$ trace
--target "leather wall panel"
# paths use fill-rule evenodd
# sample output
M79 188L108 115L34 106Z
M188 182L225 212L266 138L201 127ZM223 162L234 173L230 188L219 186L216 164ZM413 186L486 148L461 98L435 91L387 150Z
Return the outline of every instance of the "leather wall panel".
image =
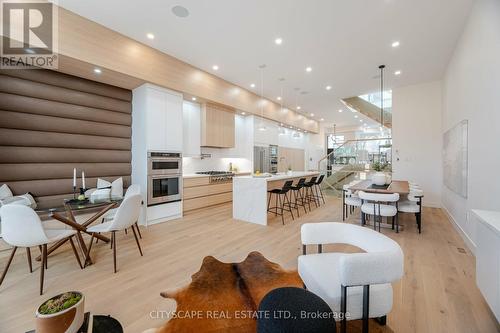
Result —
M131 103L129 102L102 96L55 86L12 77L4 75L0 75L0 91L7 93L20 95L55 101L108 110L126 113L131 113Z
M44 115L92 121L130 126L132 119L131 115L123 113L77 105L39 99L25 96L2 93L0 91L0 109L2 110Z
M0 146L0 163L129 163L131 160L131 151L126 150L122 151L117 150L81 149L56 148L34 147L4 146Z
M95 187L97 178L103 178L111 181L123 176L125 186L130 185L131 163L131 153L132 91L52 71L34 70L0 70L0 185L6 182L15 194L33 193L38 202L42 202L72 196L72 185L73 167L78 169L78 189L81 185L81 170L85 171L87 188Z

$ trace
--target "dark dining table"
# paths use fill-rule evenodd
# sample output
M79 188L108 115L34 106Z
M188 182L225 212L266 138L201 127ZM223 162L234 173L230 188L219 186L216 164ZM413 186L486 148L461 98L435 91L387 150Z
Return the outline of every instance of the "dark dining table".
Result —
M80 250L85 261L84 266L90 265L93 263L88 255L87 257L87 248L81 233L91 234L87 230L88 226L106 214L109 210L118 206L122 200L105 199L94 202L88 200L66 199L58 199L40 203L35 210L38 215L43 216L47 216L75 229L77 232L76 236ZM48 248L47 255L48 255L67 242L68 237L55 243ZM86 212L87 211L94 213L83 222L77 222L75 215ZM107 243L111 240L107 237L96 233L95 237ZM35 260L41 260L40 255Z

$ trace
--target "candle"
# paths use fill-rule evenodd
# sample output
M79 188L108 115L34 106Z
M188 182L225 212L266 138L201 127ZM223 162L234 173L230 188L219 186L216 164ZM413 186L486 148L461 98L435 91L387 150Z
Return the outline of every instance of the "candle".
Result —
M85 174L82 170L82 188L84 189L86 188L85 183Z
M76 168L74 168L73 173L73 187L76 187Z

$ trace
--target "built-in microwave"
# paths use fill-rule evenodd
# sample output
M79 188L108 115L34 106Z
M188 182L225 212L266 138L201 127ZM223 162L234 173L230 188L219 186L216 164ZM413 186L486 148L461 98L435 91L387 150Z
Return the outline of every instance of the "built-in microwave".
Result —
M148 175L157 175L178 174L182 174L182 156L180 153L166 152L148 152Z
M148 154L148 193L147 204L148 206L171 202L182 200L182 157L181 153L173 152L166 152L150 151Z

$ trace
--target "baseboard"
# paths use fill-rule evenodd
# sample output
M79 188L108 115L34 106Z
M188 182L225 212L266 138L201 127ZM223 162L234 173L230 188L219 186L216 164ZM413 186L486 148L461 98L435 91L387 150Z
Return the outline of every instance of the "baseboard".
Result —
M434 208L442 208L442 207L441 203L430 202L426 202L424 199L422 207L423 205L423 207Z
M475 244L456 221L451 214L443 204L442 208L445 213L445 214L450 222L454 227L460 235L471 252L475 255L476 246Z

